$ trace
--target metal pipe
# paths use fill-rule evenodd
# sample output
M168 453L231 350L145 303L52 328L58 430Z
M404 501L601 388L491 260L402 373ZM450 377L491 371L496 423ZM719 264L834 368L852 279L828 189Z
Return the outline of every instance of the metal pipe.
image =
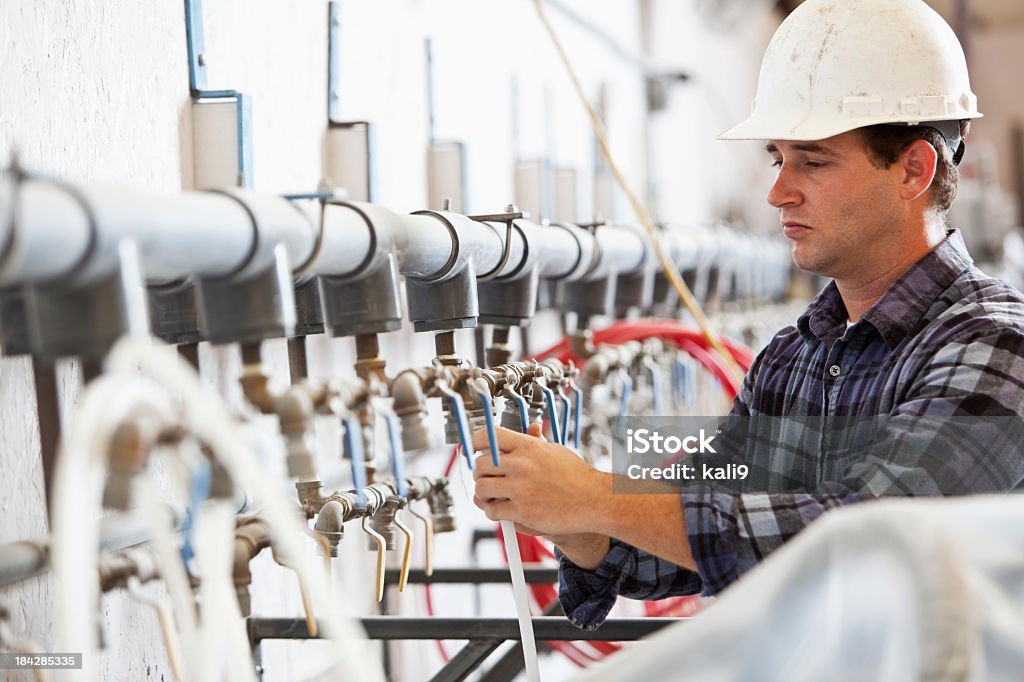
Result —
M61 433L61 425L56 370L54 364L34 357L31 361L34 378L34 391L38 421L41 463L44 480L45 503L48 521L52 507L54 474L58 449Z
M586 273L583 279L587 281L602 279L610 275L632 274L641 270L646 262L653 263L653 255L647 245L647 241L636 228L627 226L607 225L596 229L595 236L599 251L595 267Z
M315 244L315 231L309 217L293 203L281 197L232 189L221 192L189 192L176 195L146 194L115 188L80 187L30 178L0 190L0 215L14 216L3 223L7 235L0 231L0 286L72 279L77 282L89 282L108 273L115 267L119 242L130 237L136 241L148 284L166 284L190 275L244 278L272 264L276 245L285 245L292 265L301 264L312 255Z
M30 272L41 282L59 277L80 261L90 244L91 230L88 218L80 203L63 188L52 183L23 181L17 186L11 182L0 182L0 203L5 204L0 212L5 218L0 224L5 233L0 241L0 286L21 282L21 278L7 276L11 272ZM61 225L59 230L39 229L38 225Z
M48 568L49 564L48 548L45 542L31 541L23 541L0 545L0 588L42 573Z
M526 256L527 262L519 264L517 274L524 276L529 274L530 266L536 263L541 278L562 278L572 271L581 257L581 246L576 237L565 228L557 224L543 226L524 219L513 221L516 228L513 232L513 240L520 240L524 234L529 246ZM510 266L516 264L515 259L510 259Z
M49 569L49 540L22 541L0 545L0 588L16 583L42 573ZM100 548L104 551L117 551L149 541L149 523L136 513L118 513L103 517L100 521ZM181 530L184 515L168 507L168 512L173 515L175 528Z
M250 562L264 549L270 546L270 528L264 519L254 518L244 522L237 527L235 533L232 564L232 577L240 607L243 616L248 616L251 612L251 600L249 590L252 580L250 568Z
M406 371L399 374L391 384L391 393L394 399L393 410L400 420L403 448L407 451L417 451L427 449L434 445L431 431L427 424L428 410L421 377L413 371Z
M315 274L356 278L361 273L374 271L392 251L396 254L403 275L421 278L427 278L442 270L453 254L453 242L450 230L437 218L424 215L399 215L381 206L360 202L333 202L325 209L324 239L322 253L311 267ZM348 259L334 258L335 246L350 255Z
M451 618L429 617L378 616L361 618L361 622L369 639L469 639L496 638L504 640L520 640L520 634L517 620L513 618ZM546 616L534 616L532 620L537 640L633 641L652 634L665 626L690 619L657 617L643 618L609 618L598 630L584 630L577 627L564 617ZM284 618L248 618L247 625L250 641L254 645L269 639L311 639L304 619Z
M314 526L314 531L324 537L328 544L328 553L330 558L337 558L339 545L344 535L344 525L349 509L338 499L330 499L322 506L317 514Z
M652 259L645 237L632 227L605 225L592 232L566 223L541 226L522 219L516 219L506 254L506 225L494 222L481 222L443 210L400 215L382 207L360 202L328 202L319 236L308 216L295 204L278 196L236 190L157 195L105 188L85 188L30 178L16 183L0 181L0 287L58 280L89 281L110 272L116 262L117 244L129 237L137 242L147 283L163 285L187 276L244 278L269 266L276 246L284 245L293 268L305 265L304 274L349 277L372 271L394 252L403 276L437 282L458 273L472 260L476 274L511 279L529 274L534 264L543 279L598 279L611 273L628 274L650 266ZM723 243L716 231L667 229L664 235L674 260L682 267L721 257L724 251L736 251L733 239Z
M89 190L40 180L27 179L0 194L0 204L7 202L17 207L17 217L8 237L11 246L0 266L0 286L41 282L70 277L77 272L83 275L111 269L118 250L110 245L128 234L138 237L141 254L150 283L166 283L191 273L210 276L224 275L241 266L252 248L253 228L243 208L231 199L213 193L187 193L176 196L143 195L112 189ZM0 205L0 215L9 214L14 208Z

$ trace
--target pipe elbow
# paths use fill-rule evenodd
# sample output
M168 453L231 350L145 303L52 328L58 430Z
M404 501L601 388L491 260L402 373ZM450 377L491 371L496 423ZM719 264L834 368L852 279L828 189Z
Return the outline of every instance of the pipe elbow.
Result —
M433 435L425 419L427 411L426 398L423 388L423 378L414 370L407 370L396 377L391 386L391 394L394 400L393 407L395 414L400 418L403 449L407 452L429 449L434 445Z
M304 431L307 422L314 413L314 405L311 396L305 391L298 387L293 387L275 401L274 410L278 415L282 428L286 433L296 429Z
M273 414L275 406L275 399L269 388L269 378L266 374L262 365L245 365L240 381L245 399L264 414Z
M409 414L426 410L426 399L423 391L421 378L414 372L406 371L399 374L394 380L391 387L391 394L394 400L394 410L400 417Z
M337 499L331 499L322 506L314 524L314 530L318 535L326 540L330 558L338 557L339 546L344 534L344 524L348 508Z
M251 575L249 567L250 562L264 549L270 545L269 528L264 520L255 519L246 523L237 529L235 535L233 557L233 577L236 585L247 584L251 583Z
M338 499L332 499L325 503L318 513L314 526L314 530L321 533L342 533L347 509Z

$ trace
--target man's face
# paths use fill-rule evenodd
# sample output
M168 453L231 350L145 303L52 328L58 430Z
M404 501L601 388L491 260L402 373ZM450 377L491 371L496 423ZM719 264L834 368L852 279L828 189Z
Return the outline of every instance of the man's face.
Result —
M872 269L872 264L885 260L889 250L895 247L900 234L899 163L886 170L873 165L860 132L852 131L819 141L803 142L773 140L766 147L779 173L767 196L768 203L779 209L784 234L791 241L794 261L799 268L822 275L839 279L854 277Z

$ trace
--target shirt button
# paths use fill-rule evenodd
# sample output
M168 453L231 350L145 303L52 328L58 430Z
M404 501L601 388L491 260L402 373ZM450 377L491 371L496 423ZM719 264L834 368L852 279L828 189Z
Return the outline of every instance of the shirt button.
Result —
M837 377L841 374L841 369L839 365L832 365L829 369L829 374L833 377Z

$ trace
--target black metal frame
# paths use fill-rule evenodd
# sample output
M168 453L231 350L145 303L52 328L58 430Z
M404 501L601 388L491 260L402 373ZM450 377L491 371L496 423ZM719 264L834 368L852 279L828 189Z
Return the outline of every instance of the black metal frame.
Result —
M518 621L514 618L462 618L376 616L359 619L370 639L389 640L468 640L467 644L443 667L431 678L431 682L457 682L463 680L505 641L519 641L520 637ZM536 639L542 641L634 641L654 633L664 626L687 619L683 618L617 618L607 620L599 630L580 630L564 617L541 616L532 618ZM252 618L247 618L247 630L254 657L259 667L261 661L260 648L264 639L299 640L311 639L304 619L292 618Z

